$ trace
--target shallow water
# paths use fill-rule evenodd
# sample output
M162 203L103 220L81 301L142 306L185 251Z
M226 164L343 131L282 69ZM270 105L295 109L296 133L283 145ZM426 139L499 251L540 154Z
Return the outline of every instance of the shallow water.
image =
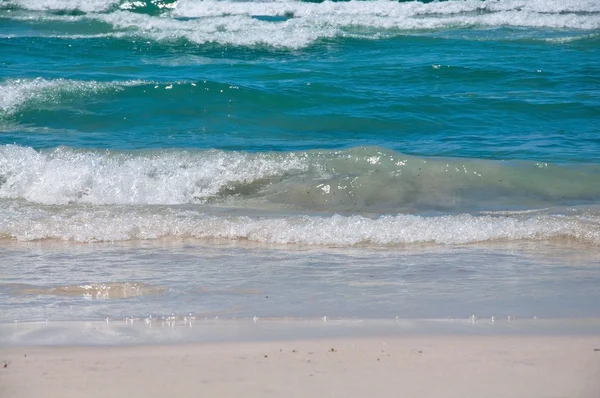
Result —
M0 266L3 271L0 293L5 307L0 316L1 322L51 321L114 319L193 315L197 318L308 317L322 316L365 319L422 318L453 318L466 319L473 315L486 318L546 318L550 317L573 318L599 317L599 251L577 244L507 244L440 247L433 245L395 249L357 248L328 248L238 245L223 242L203 245L193 241L145 242L134 244L15 243L3 246Z

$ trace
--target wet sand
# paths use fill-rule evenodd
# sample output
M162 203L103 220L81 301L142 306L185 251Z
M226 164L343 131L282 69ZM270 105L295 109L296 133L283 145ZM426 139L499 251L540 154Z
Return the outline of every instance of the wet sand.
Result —
M600 336L464 336L380 337L282 341L89 347L62 346L46 347L4 347L0 353L0 397L45 397L52 398L89 397L162 397L169 396L260 397L445 397L529 398L569 397L600 398Z

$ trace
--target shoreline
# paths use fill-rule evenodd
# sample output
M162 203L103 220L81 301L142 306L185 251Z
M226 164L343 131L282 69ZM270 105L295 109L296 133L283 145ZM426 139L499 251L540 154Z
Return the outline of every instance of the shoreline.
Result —
M406 318L387 319L317 318L224 318L215 317L200 319L189 317L135 318L131 317L120 320L90 321L27 322L0 323L0 347L39 346L136 346L173 344L238 343L331 339L366 338L402 338L455 336L460 337L529 337L600 336L600 318L509 319L505 318L433 319Z
M381 397L512 397L568 397L597 398L600 388L600 336L475 336L439 335L429 336L360 337L251 342L196 343L143 346L73 347L13 347L2 350L0 354L0 379L0 396L23 398L43 396L52 398L124 396L133 397L158 397L184 394L193 396L244 397L362 397L370 395Z

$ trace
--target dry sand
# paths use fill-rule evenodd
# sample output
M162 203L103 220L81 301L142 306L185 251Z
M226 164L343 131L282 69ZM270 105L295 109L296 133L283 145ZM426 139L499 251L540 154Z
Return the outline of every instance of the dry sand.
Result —
M312 340L276 342L197 344L155 346L99 347L21 347L3 348L0 353L0 398L34 397L65 398L74 397L294 397L470 397L493 398L499 397L548 398L571 397L600 398L600 336L576 337L447 336Z

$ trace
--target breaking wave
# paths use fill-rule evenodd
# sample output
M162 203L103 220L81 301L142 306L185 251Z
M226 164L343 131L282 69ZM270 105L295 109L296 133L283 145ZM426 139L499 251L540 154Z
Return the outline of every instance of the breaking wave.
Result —
M83 81L64 79L52 79L37 78L33 79L9 79L5 80L0 83L0 92L2 92L2 96L0 96L0 118L13 114L18 111L27 106L34 107L41 105L63 102L73 98L82 97L110 92L117 92L122 90L126 87L145 84L147 82L137 81L111 82Z
M318 150L295 152L257 152L206 150L157 150L135 151L84 150L65 147L37 151L28 147L0 145L0 198L21 200L47 205L86 204L101 205L168 205L203 204L290 210L388 214L402 212L420 213L434 211L453 212L534 208L571 205L596 205L600 200L599 165L565 165L527 161L499 161L480 159L420 157L374 147L362 147L346 150Z
M350 37L375 39L397 35L432 30L466 28L494 28L503 27L593 30L600 28L600 6L598 2L586 0L554 1L514 1L480 0L430 2L366 1L333 2L271 1L208 1L190 0L168 1L149 1L11 0L3 3L1 9L15 9L13 13L0 15L15 19L51 21L55 20L81 25L81 31L77 37L86 36L89 22L94 21L106 24L105 34L145 38L161 41L185 39L198 44L213 43L244 46L257 45L291 48L303 48L320 39L339 37Z
M30 147L0 146L0 238L23 240L53 239L82 242L154 239L188 239L246 241L259 243L340 246L370 245L393 246L419 243L452 244L523 240L571 240L600 245L600 190L598 165L562 165L523 161L416 157L378 148L364 147L340 151L310 151L289 153L161 150L157 151L101 151L79 150L63 147L38 152Z

